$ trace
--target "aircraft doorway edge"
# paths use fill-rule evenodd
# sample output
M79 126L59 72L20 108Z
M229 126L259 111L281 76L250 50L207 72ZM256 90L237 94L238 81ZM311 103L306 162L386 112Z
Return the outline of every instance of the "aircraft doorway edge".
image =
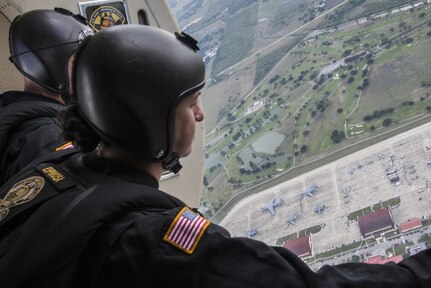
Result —
M55 7L61 7L69 10L75 13L79 13L79 8L78 3L84 3L84 1L71 1L49 0L31 1L33 0L0 0L0 92L11 90L21 90L23 86L22 76L8 59L9 55L8 38L10 23L15 17L27 11L35 9L51 9ZM160 189L179 198L192 207L198 207L200 200L203 184L202 180L204 171L204 126L201 121L196 128L196 137L193 146L193 151L191 155L182 160L183 168L177 176L169 175L164 176L160 184ZM178 25L166 1L167 0L146 0L142 1L134 0L123 0L127 5L129 15L131 24L141 24L155 26L172 32L179 31ZM96 3L101 2L105 3L110 1L103 1L90 1Z

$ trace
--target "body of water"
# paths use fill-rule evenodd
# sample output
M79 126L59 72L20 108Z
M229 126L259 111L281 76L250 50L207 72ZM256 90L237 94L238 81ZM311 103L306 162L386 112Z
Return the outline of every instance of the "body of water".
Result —
M269 132L254 142L253 142L252 146L255 151L258 152L264 153L273 154L276 152L276 148L282 143L285 137L285 135L275 132Z

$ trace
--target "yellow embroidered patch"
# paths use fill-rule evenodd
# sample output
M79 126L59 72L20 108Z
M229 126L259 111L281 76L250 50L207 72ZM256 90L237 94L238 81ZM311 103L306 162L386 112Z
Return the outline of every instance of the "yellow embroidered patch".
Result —
M164 237L164 241L169 243L181 250L189 254L193 253L203 234L211 222L202 217L194 212L188 207L184 207L177 215L171 224L167 232Z
M61 173L53 167L51 166L50 166L42 169L41 170L44 174L52 180L52 182L57 183L65 179L66 177Z
M0 199L0 222L5 219L9 212L12 207L20 205L30 201L36 197L44 186L45 182L44 177L34 176L22 180L18 182L11 188L3 199Z

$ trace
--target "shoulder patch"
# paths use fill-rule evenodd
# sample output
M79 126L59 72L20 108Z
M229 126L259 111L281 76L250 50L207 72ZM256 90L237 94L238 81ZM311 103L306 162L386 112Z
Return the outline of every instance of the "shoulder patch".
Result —
M37 166L36 169L38 171L49 180L49 181L57 190L62 191L71 188L76 184L74 180L70 177L62 170L58 167L52 164L48 163L42 163Z
M9 209L15 206L23 204L32 200L37 196L44 186L45 182L43 178L38 176L34 176L22 180L18 182L9 190L4 198L0 200L0 222L6 218L9 213Z
M203 234L211 222L200 216L187 207L184 207L177 215L171 224L167 232L164 237L164 241L169 243L181 250L189 254L193 253Z

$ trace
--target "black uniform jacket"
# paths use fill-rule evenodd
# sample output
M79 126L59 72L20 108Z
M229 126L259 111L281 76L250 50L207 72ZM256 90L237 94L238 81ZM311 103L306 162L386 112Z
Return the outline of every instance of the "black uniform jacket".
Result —
M5 288L14 287L221 287L332 287L383 287L398 288L431 287L431 251L426 250L408 258L398 264L377 265L354 263L323 267L318 272L314 272L294 254L281 247L271 247L261 242L246 238L232 238L225 229L204 219L178 199L157 190L157 181L150 176L133 168L98 157L76 154L65 162L51 166L43 165L38 168L44 178L53 180L62 178L51 169L66 177L73 176L84 188L78 193L71 181L58 181L56 189L62 192L39 206L21 226L24 227L0 260L0 286ZM168 239L183 218L198 219L204 224L199 228L200 237L191 237L193 249L187 249L178 241ZM32 173L30 168L26 168L21 174L5 186L9 186ZM45 185L35 200L53 186ZM21 207L10 208L9 213L15 213ZM38 226L30 234L28 226ZM4 188L0 197L5 197ZM3 249L0 244L0 258ZM44 210L49 211L42 217ZM3 222L9 220L7 215Z
M3 107L0 112L0 185L36 158L54 151L66 143L61 135L61 127L57 119L57 114L64 107L57 102L41 95L26 92L12 91L3 93Z

